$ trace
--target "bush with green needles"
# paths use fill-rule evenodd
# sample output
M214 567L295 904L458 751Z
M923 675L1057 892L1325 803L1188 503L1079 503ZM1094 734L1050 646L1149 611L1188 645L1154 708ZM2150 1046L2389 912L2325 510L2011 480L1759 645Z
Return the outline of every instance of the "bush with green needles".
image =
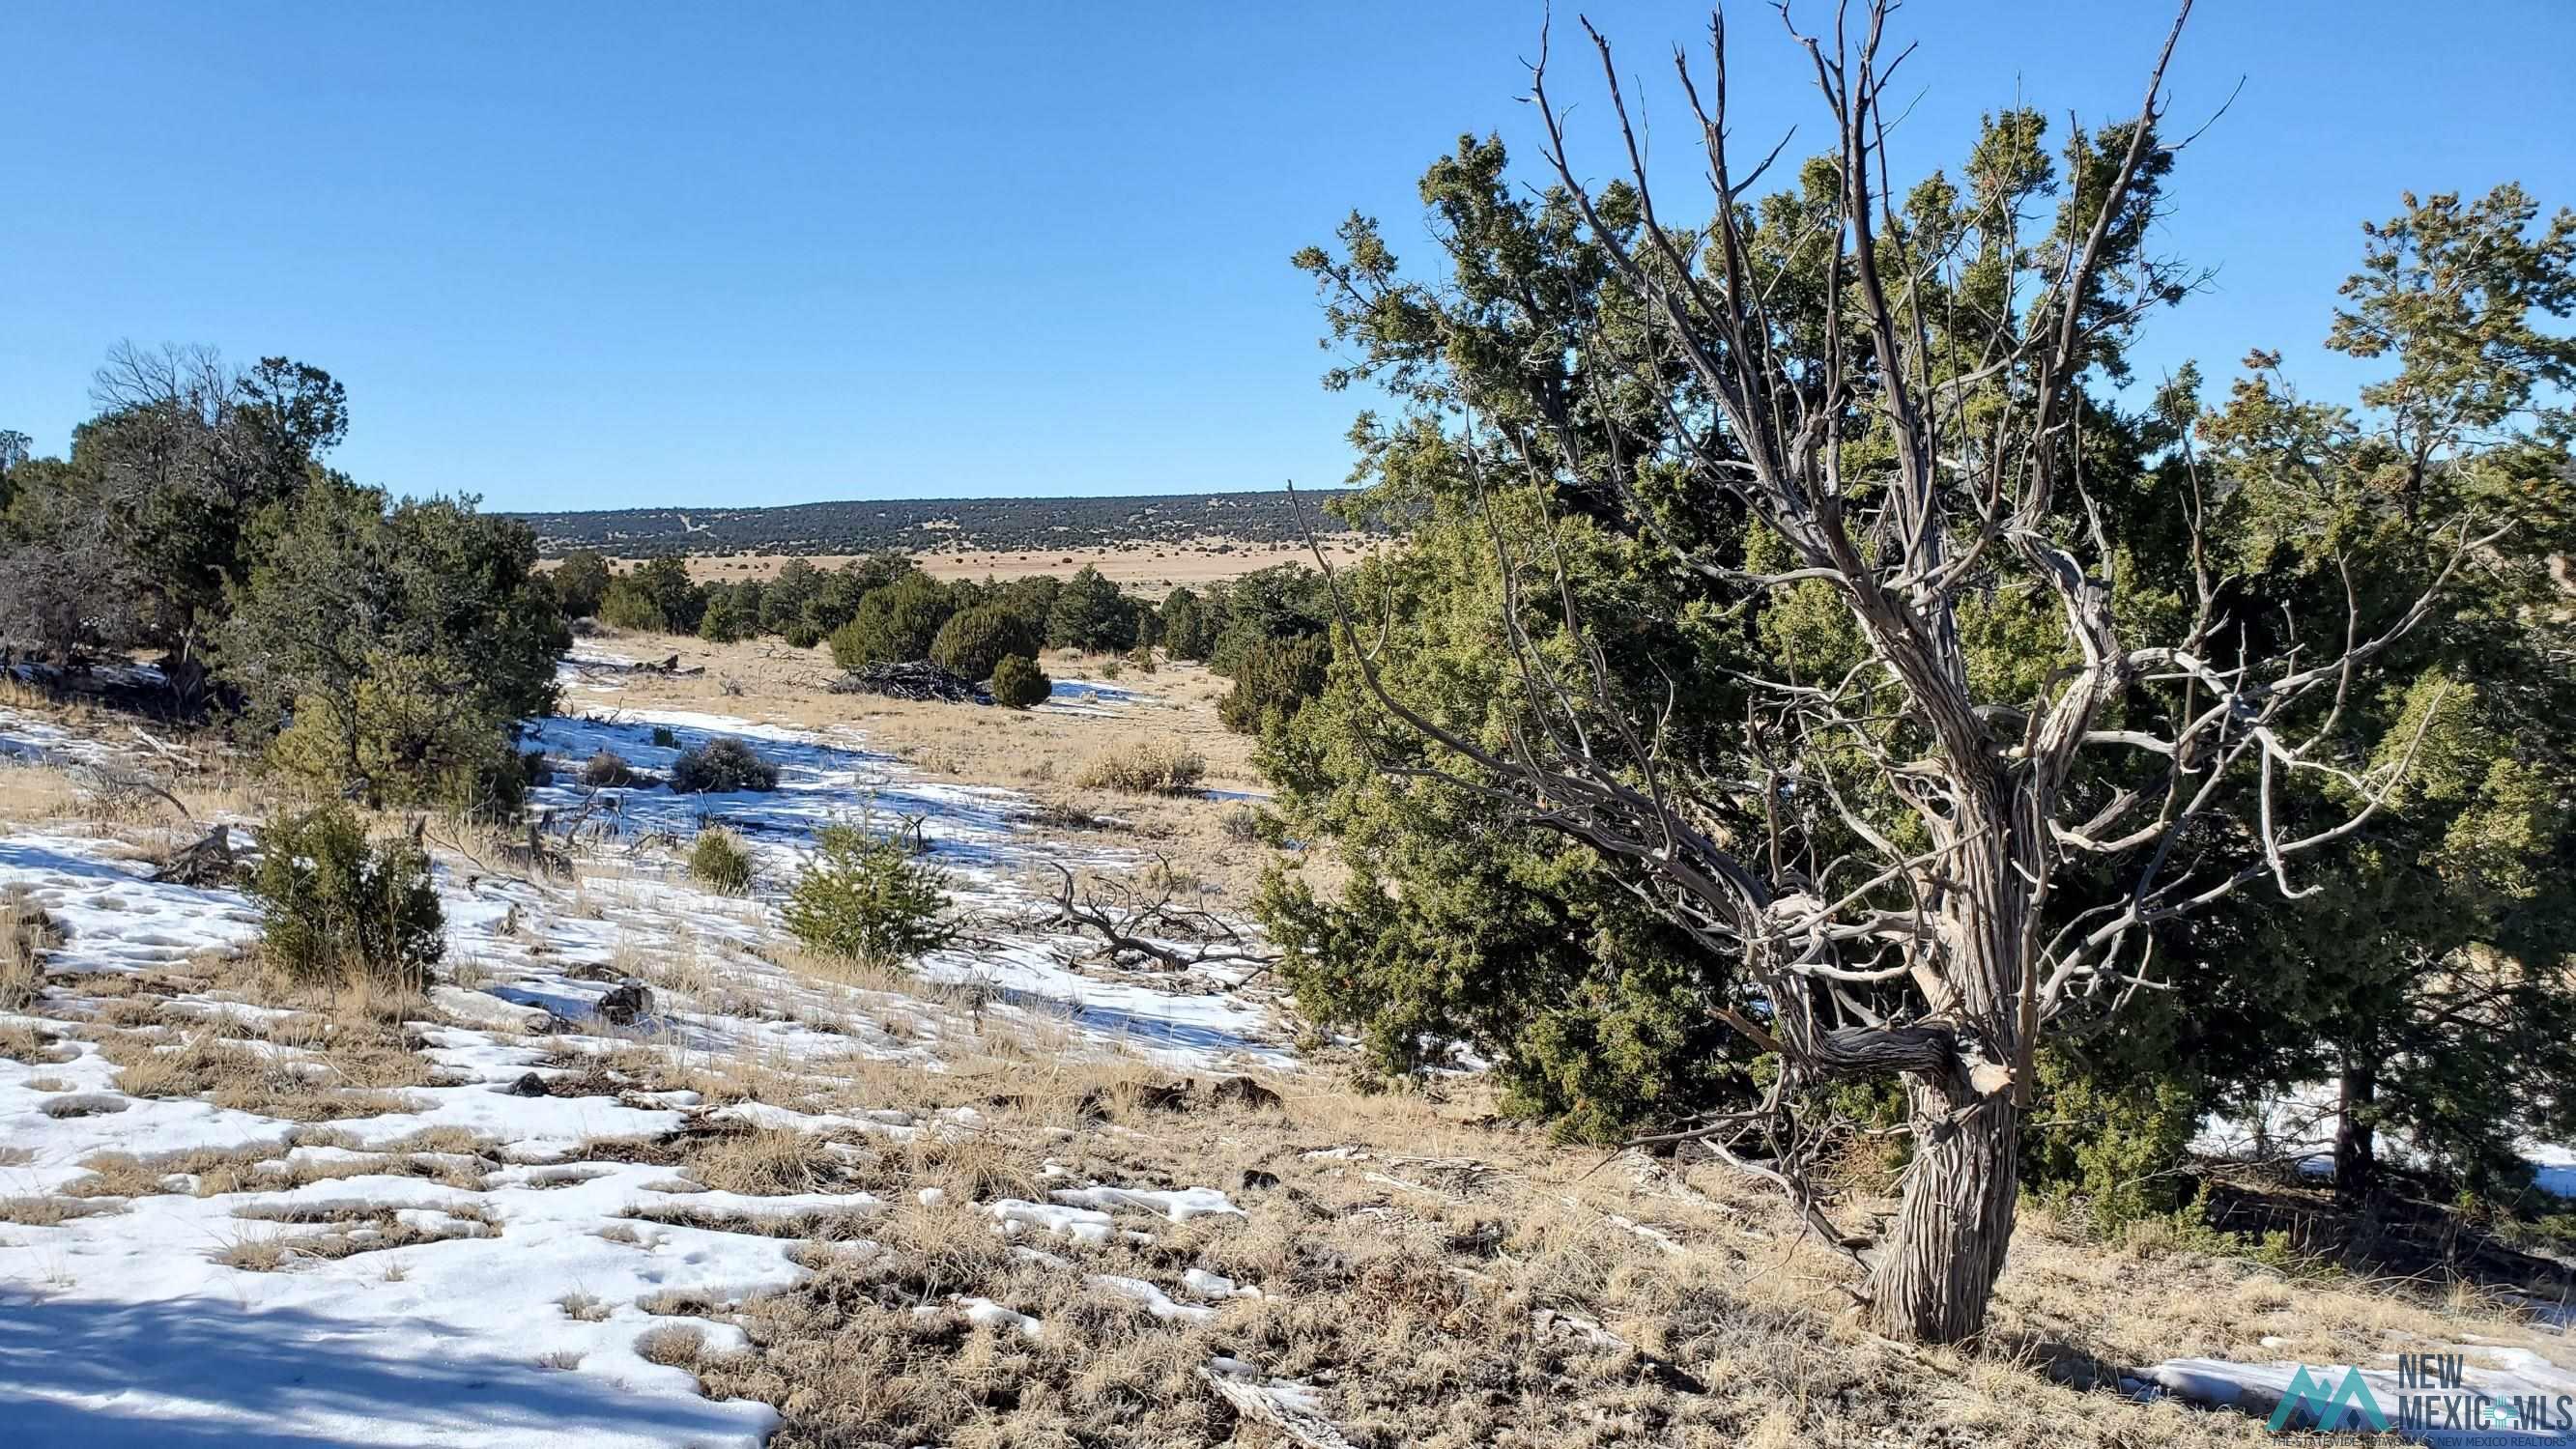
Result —
M916 859L906 844L850 826L836 824L818 833L816 854L801 869L782 914L791 934L816 951L863 961L889 964L909 961L954 939L956 927L946 919L946 873Z

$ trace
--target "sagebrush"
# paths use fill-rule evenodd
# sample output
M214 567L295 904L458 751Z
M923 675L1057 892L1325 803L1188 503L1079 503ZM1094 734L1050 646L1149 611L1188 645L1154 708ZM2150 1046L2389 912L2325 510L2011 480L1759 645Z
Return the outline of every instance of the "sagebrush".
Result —
M746 742L730 737L717 737L683 752L671 767L671 788L678 793L723 793L743 791L768 791L776 788L779 772L775 764L760 757Z

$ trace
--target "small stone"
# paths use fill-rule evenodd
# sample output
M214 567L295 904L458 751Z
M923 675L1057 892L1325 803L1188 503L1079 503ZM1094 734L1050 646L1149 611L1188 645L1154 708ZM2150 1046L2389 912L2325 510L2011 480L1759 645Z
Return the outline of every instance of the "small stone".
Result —
M542 1097L548 1095L548 1087L544 1078L534 1070L525 1073L513 1083L509 1090L511 1095L523 1097Z

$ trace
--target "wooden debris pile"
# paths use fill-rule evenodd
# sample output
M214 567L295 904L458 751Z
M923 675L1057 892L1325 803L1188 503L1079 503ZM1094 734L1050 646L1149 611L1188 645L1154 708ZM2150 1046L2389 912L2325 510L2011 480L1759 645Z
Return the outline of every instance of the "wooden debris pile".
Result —
M925 701L990 703L990 697L976 684L930 661L872 664L840 676L828 686L832 693L847 694L864 693L911 701Z

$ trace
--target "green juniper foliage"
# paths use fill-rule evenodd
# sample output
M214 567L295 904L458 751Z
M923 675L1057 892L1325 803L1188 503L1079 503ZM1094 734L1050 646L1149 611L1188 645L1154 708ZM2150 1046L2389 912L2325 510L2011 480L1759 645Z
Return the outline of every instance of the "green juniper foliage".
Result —
M557 596L562 614L568 619L591 617L597 613L610 582L610 571L603 557L594 550L583 549L567 554L547 577Z
M835 663L845 670L855 670L870 664L908 662L927 658L939 632L956 608L955 595L949 587L916 570L861 597L850 620L831 633L828 638Z
M1014 654L1005 656L995 665L991 678L991 689L995 703L1007 708L1025 710L1045 701L1051 696L1052 681L1030 657Z
M1022 616L999 604L982 603L960 611L942 625L930 648L929 657L935 663L968 680L987 680L1005 656L1033 657L1040 646L1040 636Z
M534 535L522 524L478 513L471 499L406 500L387 509L384 494L332 477L317 479L291 501L271 505L255 526L253 567L229 596L231 613L217 633L215 657L225 676L272 716L291 720L271 748L271 760L294 773L335 786L359 782L374 801L397 804L432 803L489 815L516 809L525 781L509 736L517 719L552 711L555 660L571 641L551 590L536 573Z
M1332 645L1323 635L1309 634L1276 639L1264 638L1248 646L1236 664L1233 687L1219 703L1219 718L1226 728L1237 733L1260 734L1267 723L1282 721L1323 689Z
M2170 1207L2193 1121L2318 1076L2344 1078L2347 1175L2366 1181L2374 1126L2399 1126L2439 1172L2486 1192L2514 1187L2516 1134L2576 1128L2576 1009L2567 875L2576 709L2565 669L2569 611L2548 570L2576 541L2564 397L2576 344L2541 324L2576 305L2576 222L2506 187L2482 199L2408 197L2402 217L2370 229L2331 343L2390 369L2348 406L2303 400L2265 355L2213 410L2188 367L2136 412L2079 390L2082 476L2111 548L2123 626L2151 640L2185 617L2202 570L2223 600L2233 658L2265 659L2383 630L2436 578L2458 539L2432 523L2464 514L2511 525L2370 670L2334 722L2356 769L2391 768L2425 725L2409 782L2347 850L2306 863L2312 898L2249 890L2156 936L2158 990L2071 1029L2042 1061L2036 1118L2082 1117L2086 1129L2026 1137L2035 1181L2070 1185L2114 1218ZM1400 409L1355 423L1359 492L1335 506L1402 537L1343 579L1362 647L1380 651L1384 687L1440 725L1503 753L1530 716L1498 621L1510 606L1540 659L1582 676L1552 592L1559 566L1609 670L1609 694L1581 707L1665 724L1660 748L1719 779L1761 773L1739 750L1747 673L1832 682L1866 657L1849 611L1822 580L1748 594L1675 569L1674 545L1756 571L1794 564L1778 538L1659 459L1676 451L1658 395L1693 386L1679 362L1659 376L1633 364L1648 312L1563 188L1517 186L1499 141L1466 137L1421 180L1450 264L1437 284L1410 279L1366 218L1296 260L1318 279L1335 339L1359 358L1327 383L1375 382ZM1328 898L1291 870L1273 874L1259 906L1308 1011L1361 1029L1381 1067L1408 1070L1458 1040L1494 1059L1514 1107L1604 1139L1746 1099L1750 1048L1712 1015L1746 1003L1728 967L1661 928L1596 858L1485 799L1389 767L1478 772L1387 717L1338 637L1320 695L1268 721L1261 753L1289 835L1331 838L1351 880ZM2105 185L2123 131L2074 136L2053 160L2038 112L1994 115L1963 166L1902 195L1890 232L1930 248L2065 184ZM2000 569L1958 607L1971 681L1986 698L2043 697L2068 645L2050 595ZM1747 206L1746 237L1790 335L1827 304L1835 172L1820 162ZM1493 433L1571 422L1585 442L1540 490L1442 424L1471 395ZM1877 792L1855 739L1847 759L1812 753L1858 814L1919 849L1906 809ZM2332 827L2361 803L2354 791L2307 775L2275 783L2285 834ZM1230 609L1208 651L1241 679L1265 636L1261 603ZM2113 898L2122 883L2075 862L2050 901L2050 930ZM2213 820L2179 844L2213 875L2255 858L2252 839ZM1599 467L1614 429L1662 533L1643 528ZM1973 256L1958 277L1960 307L2004 285L2003 258ZM1642 237L1634 193L1612 184L1595 199L1602 224ZM2097 789L2156 788L2159 760L2105 761ZM2089 360L2098 377L2125 382L2124 328L2105 327ZM2172 159L2152 150L2136 184L2153 196ZM2190 545L2194 510L2226 553L2206 557ZM1527 589L1507 600L1498 537ZM2107 242L2121 256L2144 240L2125 224Z
M1164 599L1160 612L1163 634L1162 643L1172 658L1204 662L1213 647L1216 633L1213 611L1199 595L1187 587L1179 587Z
M815 853L801 869L781 913L789 932L810 948L833 955L880 964L899 964L946 945L955 935L955 926L945 919L947 883L944 873L917 858L903 842L848 825L833 825L818 833Z
M1049 647L1116 653L1133 647L1137 639L1137 606L1095 568L1087 565L1062 583L1048 611L1044 640Z
M335 804L298 815L277 816L259 833L260 860L248 887L263 907L264 945L274 961L297 976L320 978L359 973L416 986L424 984L429 967L444 954L444 922L426 854L406 840L369 841L361 820L345 806Z
M753 864L749 849L738 835L720 826L709 826L699 832L692 844L687 867L692 877L721 892L740 894L749 890L753 874Z

